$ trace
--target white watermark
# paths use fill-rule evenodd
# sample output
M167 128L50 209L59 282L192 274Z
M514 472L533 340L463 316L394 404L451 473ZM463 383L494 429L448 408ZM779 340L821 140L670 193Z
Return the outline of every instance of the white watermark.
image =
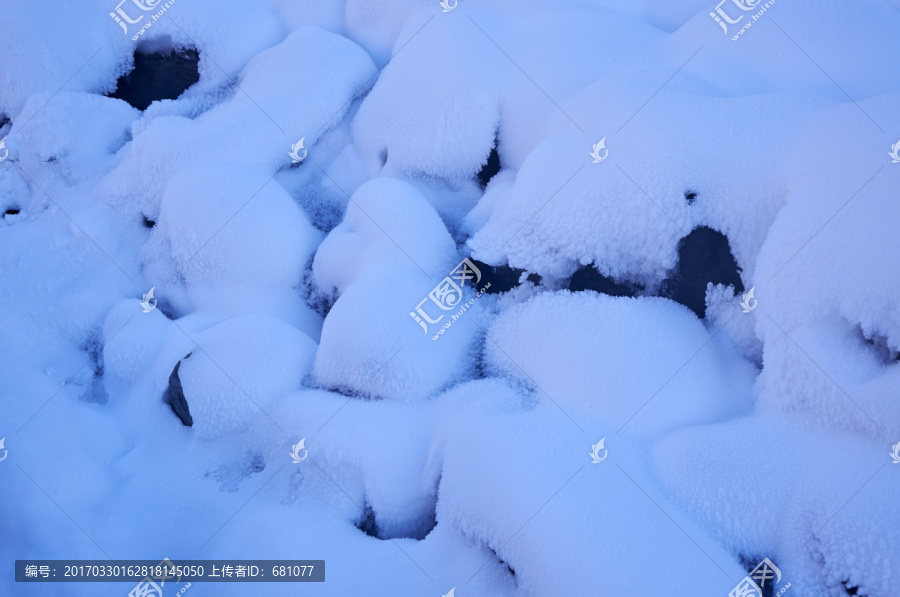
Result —
M292 158L292 164L296 164L302 162L306 158L308 151L304 147L304 143L305 137L301 137L299 141L291 146L291 150L288 155ZM302 150L302 154L299 153L299 150Z
M592 145L592 150L589 155L593 158L593 163L599 163L605 160L608 156L608 151L605 147L606 136L597 143ZM600 153L601 149L603 152L602 157Z
M456 8L458 4L458 0L440 0L439 3L442 8L442 12L446 13L451 11Z
M592 464L602 463L608 456L608 451L605 447L605 436L596 444L592 445L592 450L589 454L593 460ZM604 451L602 457L600 455L600 450Z
M900 141L899 141L891 147L891 152L889 152L889 155L892 159L892 163L900 163ZM2 147L2 141L0 141L0 147ZM1 162L3 158L0 158Z
M474 297L463 303L463 288L467 280L472 280L476 288L482 277L481 272L470 259L465 258L430 292L428 296L418 303L414 312L408 313L427 335L429 331L428 324L439 324L448 313L442 314L435 318L430 317L422 305L430 299L434 305L443 311L456 311L431 338L437 340L490 288L492 284L488 283L479 289Z
M155 309L158 301L154 297L154 291L155 287L153 287L147 292L149 293L144 294L140 303L140 304L143 309L143 313L148 313ZM149 302L152 300L152 304Z
M3 454L1 458L0 456L0 462L4 461L7 457L8 455L8 451L5 447L5 439L7 438L3 437L5 438L0 439L0 447L3 451Z
M749 575L744 577L733 590L729 593L729 597L763 597L763 591L766 587L766 583L769 582L769 586L777 585L781 580L782 576L781 572L767 556L753 569ZM791 587L791 583L789 582L776 593L776 597L781 597Z
M0 150L2 150L2 154L0 154L0 162L4 161L8 156L9 152L7 148L6 150L5 143L6 137L3 137L3 139L0 139ZM897 144L900 145L900 143Z
M176 583L181 583L181 576L174 573L177 568L168 558L164 558L160 563L152 568L154 574L146 577L128 593L128 597L164 597L165 594L163 590L166 580L177 579ZM175 592L169 594L177 597L182 596L192 584L188 582Z
M730 0L735 6L742 12L736 12L727 5L732 14L738 16L734 19L722 6L730 1L728 0L721 0L713 12L708 13L722 29L725 35L729 34L729 25L736 25L744 20L745 16L751 17L741 25L737 30L735 34L731 37L732 41L737 41L742 34L748 29L774 4L775 0L769 0L760 7L761 0ZM752 14L743 14L751 11L757 11Z
M752 287L747 293L743 294L740 304L743 313L748 313L755 309L757 305L757 301L754 297L754 293L755 287Z
M308 456L308 449L305 449L305 436L296 444L292 445L292 450L289 454L292 458L292 463L296 464L304 461ZM304 451L302 457L300 455L300 450Z
M109 13L110 17L122 28L124 34L128 34L130 25L136 25L142 21L145 16L150 16L149 20L143 22L135 35L131 36L134 42L149 29L175 2L175 0L169 0L160 7L161 0L130 0L139 11L148 12L158 9L157 12L151 15L147 15L136 12L137 17L133 18L121 7L129 0L122 0L115 8L114 12Z
M892 464L900 464L900 441L899 443L892 445L892 452L889 453L893 460ZM2 441L0 441L0 447L2 447Z

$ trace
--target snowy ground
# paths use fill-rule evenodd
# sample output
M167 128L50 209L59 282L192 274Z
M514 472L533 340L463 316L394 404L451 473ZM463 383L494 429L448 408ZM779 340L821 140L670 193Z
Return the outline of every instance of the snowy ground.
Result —
M126 596L135 583L15 583L16 559L318 559L327 562L325 583L193 583L188 595L535 596L900 596L900 65L900 0L825 3L808 0L633 0L250 0L86 0L68 3L20 0L3 3L0 31L0 595ZM765 557L778 569L767 576L750 574Z

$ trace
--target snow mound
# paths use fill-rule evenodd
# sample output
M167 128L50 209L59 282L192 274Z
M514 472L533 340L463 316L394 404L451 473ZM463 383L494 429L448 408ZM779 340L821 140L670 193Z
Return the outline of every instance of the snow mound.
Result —
M875 597L892 595L900 579L888 555L900 548L894 529L900 524L900 517L889 496L895 495L900 482L885 455L891 446L886 442L875 442L845 433L825 432L810 426L799 415L759 414L727 422L677 431L655 444L653 451L654 470L664 486L691 511L693 518L714 534L733 552L751 556L763 554L775 561L798 595L836 597L847 594L843 585L859 587L859 593Z
M468 242L475 258L491 264L504 264L557 278L567 277L580 265L592 264L604 275L641 281L659 279L675 265L677 243L683 231L670 217L685 221L687 206L668 215L657 208L623 172L607 164L591 164L589 140L580 134L562 133L547 140L529 154L508 194L497 197L487 223Z
M614 436L614 430L595 419L582 420L594 437L579 433L551 402L543 399L536 403L495 379L487 379L461 385L440 397L445 436L440 438L443 464L437 509L438 530L446 525L458 530L471 542L489 547L493 552L480 563L508 566L522 594L545 595L594 595L600 586L612 594L659 595L671 592L671 586L691 586L691 594L725 595L741 572L735 559L722 551L712 539L680 516L647 479L632 441ZM591 464L590 446L606 435L607 454L601 464ZM459 584L477 579L485 570L461 570ZM527 460L528 475L521 475L512 464ZM567 575L552 577L550 570L567 569Z
M342 294L326 317L314 369L316 380L325 387L371 396L398 399L422 399L459 380L474 376L474 340L480 331L473 321L474 313L466 312L445 333L434 340L435 330L425 333L410 315L422 300L426 300L434 283L412 265L381 268L363 274ZM463 297L469 301L470 293Z
M489 330L484 350L487 367L492 374L508 376L534 386L576 421L586 414L632 436L653 436L689 424L719 420L748 410L754 370L730 349L716 342L689 310L666 299L613 297L590 292L572 293L563 291L539 295L500 314Z
M895 359L900 347L900 312L896 299L900 282L900 275L891 258L900 251L894 223L899 219L898 194L900 173L890 165L876 128L853 125L858 109L854 106L840 106L810 124L810 134L798 143L790 164L799 170L814 169L817 175L796 182L763 247L755 280L758 287L757 333L764 342L764 368L759 382L760 402L768 407L803 412L818 423L864 432L878 438L893 437L900 431L900 404L893 398L900 387L900 370Z
M379 178L366 183L354 193L342 223L331 231L318 248L313 266L316 283L324 291L335 289L339 295L363 272L414 262L432 278L439 278L451 270L456 253L455 244L437 213L420 193L402 181L386 178Z
M221 303L239 301L243 292L251 292L255 297L261 292L291 294L320 238L303 212L282 187L258 170L233 164L205 163L181 170L173 175L162 198L159 219L144 248L143 254L147 269L146 278L159 289L158 296L172 295L175 301L189 300L195 308L221 308ZM183 297L174 283L182 279L188 295Z
M311 369L316 345L309 337L283 321L268 315L258 314L229 319L202 332L189 334L189 338L196 346L189 356L181 360L179 375L190 412L194 422L193 427L201 438L209 439L246 430L252 421L261 421L274 425L269 417L275 403L300 386L303 379Z

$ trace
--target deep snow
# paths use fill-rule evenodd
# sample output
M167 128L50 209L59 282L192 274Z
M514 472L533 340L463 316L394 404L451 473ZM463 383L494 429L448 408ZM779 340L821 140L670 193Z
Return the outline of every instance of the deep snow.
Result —
M0 463L0 595L126 595L132 585L14 583L15 559L325 559L326 583L192 585L189 595L509 595L727 595L764 556L778 564L785 596L899 595L900 457L888 454L900 440L900 52L900 0L840 3L776 0L754 21L761 0L711 2L479 0L176 1L156 20L134 0L118 6L140 22L121 29L109 0L6 4L0 26L0 430L7 455ZM139 77L176 51L196 52L198 75L140 87ZM685 237L698 230L724 235L715 252L686 263ZM176 368L193 424L186 426L164 399ZM518 277L506 292L484 292L490 268ZM303 437L310 457L296 464L287 453ZM723 30L709 13L743 19Z

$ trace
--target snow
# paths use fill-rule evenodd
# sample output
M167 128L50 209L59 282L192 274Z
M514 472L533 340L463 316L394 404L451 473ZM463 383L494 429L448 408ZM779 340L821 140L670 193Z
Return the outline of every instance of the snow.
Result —
M512 377L531 384L564 412L586 412L616 430L625 429L625 434L652 437L686 425L711 422L749 409L754 371L735 357L732 351L715 343L694 315L685 308L665 299L612 297L591 292L573 293L565 292L543 293L502 313L488 331L485 352L488 369L494 375ZM619 350L596 357L609 345L617 346ZM564 358L560 357L566 349L572 352ZM695 355L685 366L685 358Z
M343 293L362 272L375 271L395 265L407 265L411 262L432 278L440 278L453 267L453 261L456 256L456 246L436 211L416 189L403 181L387 178L378 178L364 184L352 196L343 221L329 233L318 249L313 266L316 283L326 293L336 288L338 294Z
M422 300L426 300L434 282L411 264L374 269L361 276L336 301L323 325L320 345L316 355L314 374L319 384L325 387L367 396L400 399L424 399L456 381L472 376L476 351L475 340L480 331L469 314L436 340L432 339L437 329L425 333L409 315ZM463 298L470 301L471 295L466 294Z
M893 597L899 584L896 444L900 446L899 166L888 153L898 141L900 4L895 0L834 4L775 0L755 22L748 12L723 35L710 2L473 0L174 1L119 5L137 23L120 27L114 2L9 4L0 23L0 434L0 594L123 596L132 583L14 583L13 561L29 558L125 559L310 558L328 562L325 583L216 584L221 595L491 595L726 595L765 556L783 573L773 595ZM744 290L705 279L705 317L661 295L679 268L679 242L701 225L726 236ZM200 79L175 99L154 100L143 112L110 95L141 53L196 50ZM589 266L636 296L611 296L570 284L572 273ZM193 421L186 425L166 399L175 368ZM288 454L302 439L308 455L298 464ZM475 275L464 284L452 275L462 263ZM738 0L720 6L731 16L742 15ZM504 277L518 279L516 288L497 294ZM483 169L496 149L500 171ZM302 161L288 154L302 140Z

